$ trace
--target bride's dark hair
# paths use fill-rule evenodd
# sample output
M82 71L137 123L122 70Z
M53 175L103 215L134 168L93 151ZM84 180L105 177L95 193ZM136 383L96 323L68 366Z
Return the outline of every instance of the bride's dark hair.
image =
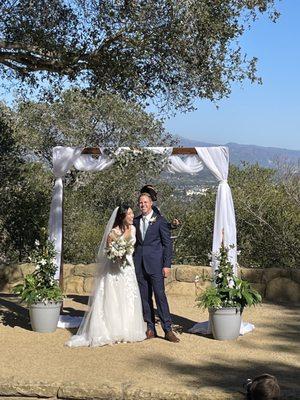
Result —
M116 217L113 227L113 228L118 227L121 229L122 228L122 224L124 219L125 218L129 208L131 208L130 205L124 203L120 205L119 206Z

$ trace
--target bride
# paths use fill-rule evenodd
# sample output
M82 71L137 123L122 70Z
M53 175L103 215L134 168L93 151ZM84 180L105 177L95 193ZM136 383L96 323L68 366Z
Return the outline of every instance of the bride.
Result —
M143 318L140 294L136 278L134 265L132 256L135 242L135 228L132 224L134 215L132 209L126 205L121 205L114 210L106 227L99 249L97 257L97 269L92 294L89 299L89 310L86 312L76 335L72 336L66 344L68 347L91 346L101 346L121 342L132 342L141 341L145 339L146 326ZM118 245L118 243L123 243L123 249L127 248L125 255L116 259L109 250Z

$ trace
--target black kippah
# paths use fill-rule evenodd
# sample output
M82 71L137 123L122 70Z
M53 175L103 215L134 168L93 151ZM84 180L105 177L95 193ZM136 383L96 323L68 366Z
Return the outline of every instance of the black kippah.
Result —
M152 201L156 201L157 199L157 193L153 187L152 185L145 185L140 191L140 193L148 193L150 196L152 200Z

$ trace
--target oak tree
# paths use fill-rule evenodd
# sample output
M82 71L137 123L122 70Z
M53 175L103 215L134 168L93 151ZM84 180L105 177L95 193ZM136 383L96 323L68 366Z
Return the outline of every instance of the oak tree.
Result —
M256 73L256 58L247 58L239 45L238 40L259 14L267 12L274 21L278 15L274 7L274 0L87 0L1 0L0 5L0 74L7 84L18 82L26 88L54 95L56 90L76 85L91 90L95 89L118 94L125 98L144 102L155 98L164 109L171 107L188 110L195 98L217 100L229 95L232 82L248 78L252 81L258 80Z

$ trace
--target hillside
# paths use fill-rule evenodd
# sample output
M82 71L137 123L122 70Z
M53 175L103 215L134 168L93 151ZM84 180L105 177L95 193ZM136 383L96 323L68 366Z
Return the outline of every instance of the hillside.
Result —
M298 163L300 159L300 151L296 150L292 150L270 147L265 147L253 145L242 145L235 143L229 143L224 145L228 147L229 149L230 162L235 165L239 165L244 161L253 164L258 163L260 166L265 167L276 168L276 164L277 160L292 163ZM217 180L205 166L202 172L196 175L163 173L162 177L175 188L175 195L179 196L183 201L187 201L188 199L203 193L202 190L207 187L215 187L217 184ZM180 137L180 141L179 145L185 147L202 147L218 146L215 144L193 140Z
M253 163L257 163L261 166L266 167L276 167L276 160L284 161L292 163L297 163L300 159L300 150L291 150L280 148L271 147L267 147L252 145L243 145L235 143L228 143L223 145L229 147L230 162L236 165L238 165L243 161L253 164ZM195 140L185 139L187 138L180 137L180 145L185 147L216 146L216 144L207 143Z

